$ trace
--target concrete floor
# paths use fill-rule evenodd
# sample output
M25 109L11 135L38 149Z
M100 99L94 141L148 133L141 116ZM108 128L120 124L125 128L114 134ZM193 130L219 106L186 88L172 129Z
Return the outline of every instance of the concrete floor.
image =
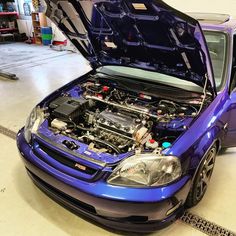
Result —
M0 229L0 235L55 235L59 236L68 235L123 235L119 232L115 232L97 225L79 217L71 213L50 199L34 186L28 177L25 171L17 152L15 141L6 136L0 134ZM66 52L56 52L46 47L36 46L21 44L10 44L8 45L0 45L0 68L16 74L21 80L15 81L0 79L0 126L8 128L16 132L23 126L26 118L33 106L48 94L64 84L74 79L88 71L89 67L85 60L78 54ZM236 233L236 207L235 203L236 189L235 185L236 179L235 171L236 165L236 149L230 149L223 155L218 156L215 169L210 186L204 198L201 203L190 211L230 230ZM177 235L188 236L195 235L202 235L204 234L187 225L178 220L169 227L150 235Z

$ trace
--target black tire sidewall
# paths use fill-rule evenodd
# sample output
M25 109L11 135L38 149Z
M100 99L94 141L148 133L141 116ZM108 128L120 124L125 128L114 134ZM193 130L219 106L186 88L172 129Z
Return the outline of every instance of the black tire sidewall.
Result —
M194 178L192 187L190 191L187 199L186 204L188 207L192 207L196 205L201 201L205 194L207 190L207 187L203 193L200 198L197 198L197 186L199 181L201 177L200 175L202 171L204 164L205 161L210 151L212 151L212 149L216 149L214 150L215 154L214 159L214 164L212 172L210 177L210 179L214 170L216 154L217 154L217 149L215 143L210 149L205 156L201 161L201 163Z

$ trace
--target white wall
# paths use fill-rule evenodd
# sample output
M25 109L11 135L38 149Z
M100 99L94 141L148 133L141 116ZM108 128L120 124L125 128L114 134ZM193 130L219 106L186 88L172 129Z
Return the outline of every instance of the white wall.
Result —
M17 22L20 34L21 33L26 33L27 36L33 36L33 30L31 18L30 20L22 19L17 19ZM52 23L48 18L47 20L48 26L51 26L53 31L53 40L56 41L61 41L63 42L66 38L62 33L56 26L54 23Z
M188 12L198 12L217 13L224 13L229 14L235 17L236 17L236 0L164 0L166 3L177 9L181 11Z
M29 37L32 36L33 27L32 25L32 21L30 20L21 19L17 19L17 23L19 30L20 33L27 33L25 34Z
M218 13L223 13L230 14L235 17L236 17L236 0L163 0L167 3L177 9L181 11L188 12L199 12ZM29 33L31 35L32 28L31 23L31 21L26 22L26 20L22 21L21 19L19 24L20 32L25 32L29 37ZM54 40L59 41L64 41L65 38L63 34L57 29L56 29L55 25L51 25L55 33L55 37Z

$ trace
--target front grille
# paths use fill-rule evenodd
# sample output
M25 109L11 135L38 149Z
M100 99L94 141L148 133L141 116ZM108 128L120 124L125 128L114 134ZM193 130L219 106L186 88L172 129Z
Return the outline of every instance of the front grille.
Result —
M46 153L52 158L62 164L78 171L85 173L89 175L94 175L97 171L97 170L83 164L80 165L78 162L71 159L65 156L60 154L60 153L55 150L52 149L48 147L42 143L38 143L40 149Z
M94 175L95 174L97 170L94 169L90 167L82 165L84 166L84 169L80 169L76 167L75 166L79 163L77 162L62 155L61 155L57 152L41 144L39 146L41 150L42 150L48 154L48 155L62 164L63 164L71 168L85 173L90 175Z

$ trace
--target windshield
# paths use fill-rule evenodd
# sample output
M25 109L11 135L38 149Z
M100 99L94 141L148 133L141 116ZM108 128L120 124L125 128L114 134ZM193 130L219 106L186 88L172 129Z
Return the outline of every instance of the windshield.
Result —
M131 78L142 81L152 82L179 88L189 91L202 92L203 89L199 86L193 83L194 82L187 81L171 76L155 72L147 71L146 70L129 67L119 66L103 66L105 67L101 67L96 71L110 75L126 77Z
M130 67L118 66L105 66L98 69L99 72L105 73L111 75L116 75L125 77L134 78L137 80L141 80L158 83L184 89L184 90L198 92L202 92L204 89L192 82L184 80L171 76L155 72L148 71L140 69ZM226 57L226 34L219 32L215 32L205 31L204 34L206 39L212 62L216 85L218 91L223 83L224 69Z

